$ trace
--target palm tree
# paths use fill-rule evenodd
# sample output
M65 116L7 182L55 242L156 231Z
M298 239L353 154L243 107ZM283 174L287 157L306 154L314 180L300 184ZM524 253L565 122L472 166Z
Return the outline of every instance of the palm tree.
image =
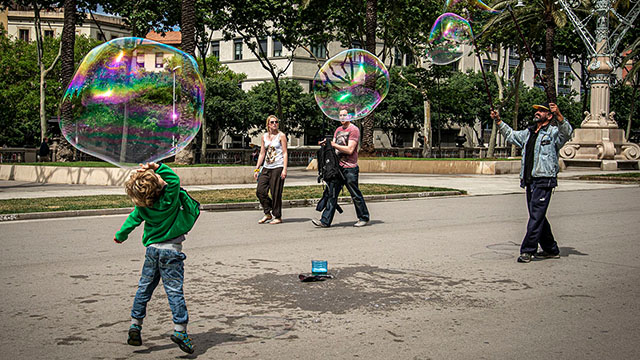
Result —
M519 7L513 10L519 24L523 28L527 29L526 33L535 36L537 35L541 37L544 31L544 53L545 61L544 84L546 94L548 102L556 102L557 95L555 84L555 50L554 50L556 30L559 27L564 27L567 22L566 15L561 11L561 7L556 4L555 0L525 0L525 6ZM503 11L486 24L483 30L490 32L492 28L503 30L512 28L515 35L515 25L512 20L508 11ZM499 9L505 9L513 3L513 0L505 0L494 3L494 8Z
M181 47L183 51L195 58L195 25L196 21L195 10L195 0L182 0L181 29ZM180 152L176 156L175 162L183 164L193 164L195 159L195 145L192 141ZM200 131L202 133L202 127Z
M365 25L365 30L366 36L365 49L371 53L376 55L376 40L377 18L377 0L366 0ZM375 116L373 112L372 112L362 120L362 151L366 156L370 156L374 155L375 150L373 142L373 127ZM375 88L375 77L371 77L366 80L366 86L370 88Z
M76 0L64 0L64 23L61 38L61 84L64 91L70 82L73 76L75 68L74 57L75 35L76 13ZM57 155L66 154L65 160L72 160L66 158L72 156L71 146L64 137L61 137L58 147L60 149L64 148L64 151L58 151ZM72 117L71 102L63 102L62 117L68 118Z

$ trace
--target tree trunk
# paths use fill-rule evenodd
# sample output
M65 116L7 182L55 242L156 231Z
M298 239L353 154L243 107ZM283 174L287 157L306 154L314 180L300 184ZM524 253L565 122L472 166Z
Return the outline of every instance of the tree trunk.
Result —
M520 100L519 89L521 81L520 81L522 74L523 66L525 58L522 52L522 45L519 50L519 54L521 54L519 58L519 63L516 72L515 92L514 107L514 117L512 126L513 130L518 130L518 124L519 102ZM511 157L515 157L517 153L517 149L515 145L511 145Z
M423 93L424 105L424 134L423 132L424 140L424 146L422 154L423 158L430 158L432 155L432 137L431 120L430 101L426 98L426 94Z
M502 78L499 74L499 68L501 59L500 54L501 56L502 47L500 46L498 50L498 56L496 69L493 73L497 83L498 87L498 102L502 104L503 98L503 87L504 89ZM495 152L497 133L497 126L495 122L496 121L492 121L492 127L487 155L488 158L493 158Z
M181 44L182 50L195 58L195 24L196 20L195 13L195 0L182 0L182 4L181 9L182 9L181 20L181 31L182 35Z
M194 57L195 59L195 0L182 0L181 11L182 11L181 18L181 30L182 34L181 45L182 51ZM195 145L192 140L181 152L177 153L175 159L176 163L185 164L193 164L195 157ZM201 126L201 131L203 131Z
M371 53L376 55L376 40L377 18L377 0L366 0L366 22L365 26L366 36L366 40L365 49ZM375 152L373 138L373 127L375 116L373 112L372 112L362 120L362 138L361 153L365 156L373 156ZM371 77L366 80L366 86L368 87L375 88L375 77Z
M555 68L554 61L555 57L554 50L554 42L556 25L553 19L551 8L545 12L546 35L545 40L545 63L546 67L545 72L545 81L546 83L545 90L548 102L556 103L557 97L555 83ZM547 6L553 6L552 4Z

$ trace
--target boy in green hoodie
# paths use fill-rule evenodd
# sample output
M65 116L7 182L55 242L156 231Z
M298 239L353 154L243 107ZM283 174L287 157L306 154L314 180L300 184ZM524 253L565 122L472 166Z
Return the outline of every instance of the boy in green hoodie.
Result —
M161 278L162 280L173 316L174 332L171 338L183 351L190 354L194 352L192 342L187 333L188 315L183 291L184 273L184 260L186 256L182 251L182 243L185 239L185 234L191 230L200 213L199 203L188 195L180 186L179 177L166 165L151 162L140 166L125 184L127 194L135 204L135 208L115 236L114 240L117 244L124 242L132 231L144 221L143 245L147 248L141 276L131 312L132 321L128 333L128 344L139 347L142 343L141 332L143 320L146 315L146 306Z

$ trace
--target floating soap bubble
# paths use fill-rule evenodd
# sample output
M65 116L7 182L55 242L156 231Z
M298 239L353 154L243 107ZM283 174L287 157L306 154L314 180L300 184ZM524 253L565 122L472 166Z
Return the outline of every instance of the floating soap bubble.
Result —
M351 120L363 118L372 112L382 101L388 93L390 84L389 74L383 63L375 56L366 50L358 49L348 49L331 58L319 69L314 78L313 85L313 90L316 101L320 108L327 117L339 121L339 111L345 107L351 116Z
M77 149L121 167L132 167L142 163L161 160L174 155L184 148L196 135L202 123L204 102L204 85L195 60L189 55L173 47L145 39L131 37L112 40L93 49L86 55L65 92L60 108L60 127L65 138Z
M501 11L494 9L487 5L481 0L447 0L444 6L443 12L446 12L460 14L466 19L470 21L476 18L479 13L483 13L494 14L500 13Z
M446 13L438 17L431 30L426 51L434 64L441 65L452 63L463 57L470 48L468 45L472 44L473 36L471 27L468 21L458 15L451 13Z

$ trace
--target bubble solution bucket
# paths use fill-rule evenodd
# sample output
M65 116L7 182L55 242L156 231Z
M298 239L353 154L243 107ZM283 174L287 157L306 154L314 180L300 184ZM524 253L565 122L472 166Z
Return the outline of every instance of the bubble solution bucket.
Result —
M311 261L312 267L312 274L315 275L323 275L327 274L328 270L327 260L313 260Z

